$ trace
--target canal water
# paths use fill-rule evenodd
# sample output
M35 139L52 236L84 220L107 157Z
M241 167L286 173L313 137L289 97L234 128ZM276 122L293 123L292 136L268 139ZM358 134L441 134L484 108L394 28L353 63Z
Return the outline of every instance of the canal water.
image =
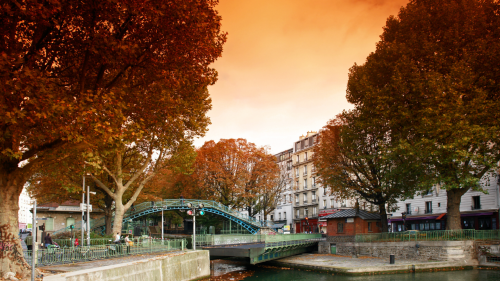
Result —
M329 273L278 267L263 265L249 265L243 261L223 260L213 260L211 263L211 281L227 280L232 281L296 281L310 280L315 281L391 281L430 281L434 280L445 281L500 281L500 271L496 270L474 270L444 271L417 273L399 274L366 275L364 276L346 276Z

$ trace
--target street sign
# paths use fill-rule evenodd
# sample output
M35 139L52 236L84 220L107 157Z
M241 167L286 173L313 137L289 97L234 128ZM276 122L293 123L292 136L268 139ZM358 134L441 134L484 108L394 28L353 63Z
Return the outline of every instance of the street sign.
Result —
M36 218L36 220L47 220L49 218Z
M86 205L87 207L87 204L81 203L80 204L80 210L85 211L87 210ZM89 211L92 212L92 206L93 205L89 204Z

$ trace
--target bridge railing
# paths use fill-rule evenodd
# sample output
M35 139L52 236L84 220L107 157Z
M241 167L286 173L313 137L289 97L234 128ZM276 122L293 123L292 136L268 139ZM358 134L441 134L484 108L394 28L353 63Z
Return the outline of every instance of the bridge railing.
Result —
M500 230L484 230L465 229L461 230L445 230L423 231L417 231L413 230L401 232L378 233L370 234L358 234L354 237L356 242L393 242L416 241L442 241L465 240L500 240Z
M276 235L254 235L250 234L244 235L236 235L238 234L231 235L196 235L196 245L199 246L231 245L237 244L252 243L264 243L266 247L271 246L278 246L291 244L288 242L305 241L318 241L323 239L321 234L298 234Z
M234 209L228 207L218 202L211 200L182 199L165 199L161 201L154 201L144 202L133 206L126 211L123 218L125 220L130 217L141 213L155 207L159 209L173 207L187 207L187 203L190 203L197 207L201 202L205 208L213 208L237 218L252 225L259 227L268 227L272 225L272 222L263 220L258 220ZM106 218L102 217L101 218L90 221L90 228L92 229L104 226ZM81 221L77 221L75 224L75 230L81 229ZM56 231L54 234L62 232L70 231L69 227ZM114 212L113 217L114 219Z

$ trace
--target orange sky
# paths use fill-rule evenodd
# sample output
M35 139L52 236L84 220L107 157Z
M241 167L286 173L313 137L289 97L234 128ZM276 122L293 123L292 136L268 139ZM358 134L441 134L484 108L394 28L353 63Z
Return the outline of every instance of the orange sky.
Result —
M228 39L221 58L213 65L219 73L219 81L209 89L212 99L213 108L209 113L212 123L206 136L196 141L195 145L200 146L207 140L218 140L222 138L244 138L260 146L269 145L273 154L292 147L292 143L308 131L317 131L342 110L353 108L345 99L348 70L355 63L362 64L370 52L374 51L383 27L388 16L397 14L401 6L407 5L407 0L221 0L217 9L222 17L222 29L228 32Z

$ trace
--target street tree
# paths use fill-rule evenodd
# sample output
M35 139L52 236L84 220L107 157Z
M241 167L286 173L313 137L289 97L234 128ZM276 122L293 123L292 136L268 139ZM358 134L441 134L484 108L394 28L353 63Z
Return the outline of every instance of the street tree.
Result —
M393 135L401 134L399 147L409 155L417 155L420 160L412 168L425 171L419 181L422 189L428 189L437 184L447 192L447 229L461 229L460 214L460 204L462 195L469 190L481 190L480 181L492 176L500 158L499 147L499 130L500 56L500 16L500 4L494 0L449 1L443 0L413 0L401 9L397 17L389 17L375 52L370 54L363 65L355 65L350 69L347 98L365 118L387 120Z
M200 195L208 199L217 201L227 206L234 208L245 208L251 217L255 214L255 207L260 198L272 190L279 175L279 171L274 157L267 152L265 148L260 148L244 139L221 139L219 142L209 141L196 151L198 154L194 166L194 170L192 183L203 191ZM268 196L275 196L270 192ZM276 200L270 198L267 200Z
M21 276L29 275L29 265L15 253L23 253L17 236L18 198L26 181L41 167L49 165L71 156L74 150L122 138L124 124L135 123L135 133L143 132L149 122L165 122L157 110L176 112L176 108L170 101L171 96L182 105L189 105L193 95L198 95L216 81L217 72L210 66L221 54L226 34L220 31L221 19L215 9L217 0L205 0L99 1L88 0L48 1L21 0L2 3L0 7L0 136L0 203L3 207L0 211L1 241L15 245L16 251L2 252L0 258L1 272L14 272ZM203 133L208 123L208 118L193 131L195 135ZM211 101L205 96L205 104L195 103L194 107L206 107ZM180 120L167 125L175 126Z
M362 198L367 202L378 207L382 225L382 232L388 232L387 215L387 209L399 199L412 197L417 187L418 171L412 170L410 164L415 160L400 152L394 145L395 141L389 128L378 120L361 118L355 109L338 115L335 119L329 121L320 132L320 140L314 149L313 161L316 168L319 181L325 188L329 188L331 194L340 199Z

